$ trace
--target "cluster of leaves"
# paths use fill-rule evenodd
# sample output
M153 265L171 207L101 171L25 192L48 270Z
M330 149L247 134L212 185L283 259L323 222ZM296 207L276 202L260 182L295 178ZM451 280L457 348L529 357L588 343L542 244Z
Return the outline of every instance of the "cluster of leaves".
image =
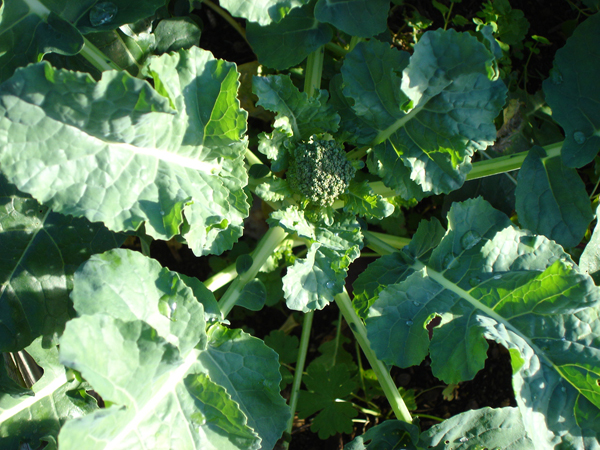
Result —
M572 249L583 241L595 216L580 169L594 161L600 148L600 90L589 64L600 51L600 13L584 19L557 54L542 93L547 104L539 107L558 139L549 142L538 139L547 130L521 112L510 77L512 57L523 48L528 21L505 0L485 2L469 33L446 29L449 24L466 27L468 20L437 0L432 4L443 16L445 28L421 33L409 52L396 49L385 32L390 3L382 0L221 0L220 5L203 2L239 28L232 16L246 20L245 36L263 69L251 82L257 105L273 114L272 131L258 134L258 156L249 149L248 114L239 104L240 74L236 65L197 47L202 23L193 13L200 3L118 0L100 1L4 0L0 16L0 348L13 354L25 350L45 372L32 386L17 382L4 365L0 369L0 437L7 447L57 448L130 449L134 448L271 449L292 423L308 344L309 318L300 342L277 331L262 340L229 326L226 316L235 304L256 311L283 300L287 308L311 315L335 301L372 367L366 371L341 347L347 338L339 334L307 368L297 406L299 418L314 416L312 427L322 437L353 430L352 419L359 414L348 398L361 385L367 405L375 396L386 395L398 420L386 420L349 444L350 449L411 448L595 449L600 447L600 310L598 232L594 232L582 253ZM509 349L517 407L468 411L421 432L389 375L389 366L409 367L430 356L434 375L450 385L473 378L485 363L489 339ZM378 224L402 205L462 189L467 179L492 175L518 168L512 219L480 197L450 205L444 226L436 219L422 221L408 245L394 248L368 230L363 221ZM206 282L168 270L144 254L119 248L127 235L183 242L198 256L223 254L242 237L253 194L273 208L267 220L270 229L251 253L245 253ZM316 142L332 144L345 174L333 198L321 203L297 200L298 150ZM353 304L345 291L346 273L366 245L382 255L355 281ZM476 162L477 155L494 144L502 132L528 152ZM279 391L292 383L290 409ZM218 302L212 292L233 280ZM296 84L299 72L304 77L304 92ZM298 241L306 249L292 251Z

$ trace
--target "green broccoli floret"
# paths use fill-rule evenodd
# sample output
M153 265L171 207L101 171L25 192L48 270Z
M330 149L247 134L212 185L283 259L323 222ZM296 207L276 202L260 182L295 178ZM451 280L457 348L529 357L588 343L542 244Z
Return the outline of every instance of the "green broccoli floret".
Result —
M356 170L347 158L344 150L338 143L332 140L315 139L313 135L308 142L301 143L290 151L291 155L287 176L288 183L292 190L304 196L310 203L322 206L330 206L338 196L346 191L352 178L354 177Z

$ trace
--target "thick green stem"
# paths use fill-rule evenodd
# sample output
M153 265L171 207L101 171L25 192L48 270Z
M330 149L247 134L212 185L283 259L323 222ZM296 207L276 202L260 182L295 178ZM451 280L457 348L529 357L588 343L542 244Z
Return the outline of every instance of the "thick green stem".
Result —
M388 234L369 231L365 231L364 233L367 246L381 255L393 253L411 243L411 239L398 236L388 235Z
M523 153L514 154L488 160L480 161L473 164L473 168L467 175L467 180L471 180L494 175L519 169L529 152L521 152ZM548 158L552 157L559 156L564 141L561 141L544 147Z
M310 334L314 315L314 311L310 311L304 315L304 319L298 355L289 403L291 412L291 417L288 423L287 429L287 433L291 434L301 383L303 373L310 339ZM284 448L288 448L289 442L284 442Z
M320 89L324 55L324 49L322 46L307 56L307 63L304 87L304 91L308 96L309 98L314 97L316 92Z
M348 293L345 291L335 296L335 300L343 315L347 323L348 323L372 368L397 419L410 423L412 423L412 418L385 364L377 358L375 354L372 350L368 341L366 328L354 310Z
M273 227L262 237L253 253L253 263L247 271L239 274L227 290L219 302L219 307L221 311L223 318L227 316L237 301L246 284L253 280L262 266L264 265L268 257L272 255L275 250L285 238L288 234L280 227Z

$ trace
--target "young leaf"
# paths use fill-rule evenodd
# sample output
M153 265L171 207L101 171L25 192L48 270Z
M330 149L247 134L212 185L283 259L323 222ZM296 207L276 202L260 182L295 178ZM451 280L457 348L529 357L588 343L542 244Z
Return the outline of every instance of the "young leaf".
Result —
M307 220L303 212L294 207L272 213L268 223L272 226L278 225L290 233L295 233L312 241L306 257L302 259L297 259L293 265L289 267L283 279L283 285L284 295L288 308L305 312L316 309L321 309L334 300L335 295L342 292L347 270L351 262L359 256L362 245L362 235L360 231L360 226L353 215L345 214L336 214L335 220L332 225L328 225L323 222L315 224Z
M594 380L600 379L600 354L596 344L600 339L597 332L600 292L591 279L574 265L567 254L554 242L514 227L508 218L479 198L453 206L448 215L448 231L428 260L422 262L417 256L409 266L416 271L402 281L383 290L371 308L366 323L370 342L374 350L384 361L404 367L419 363L430 351L434 375L448 383L470 379L483 367L487 348L485 338L495 340L508 348L511 354L517 402L528 434L540 448L549 448L561 442L574 448L584 448L584 436L600 431L600 422L587 417L600 407L600 388ZM430 342L426 325L436 316L441 316L441 323L434 331ZM573 415L574 409L586 410L585 416Z
M516 209L521 225L535 233L544 235L567 248L576 246L582 240L589 224L593 218L590 202L583 182L575 170L563 165L560 157L548 158L543 148L534 145L529 152L519 172L516 193Z
M381 196L374 193L366 180L360 183L356 182L351 182L347 193L341 197L345 200L344 211L359 215L365 217L382 219L391 215L394 211L394 206Z
M329 25L321 23L313 17L310 5L293 9L279 22L264 26L251 22L247 24L247 39L257 56L260 63L273 69L282 70L299 64L311 53L331 40L333 33Z
M310 392L300 391L298 403L298 417L305 418L320 410L312 422L311 431L318 432L320 439L325 439L338 432L351 433L353 428L351 419L357 416L358 412L350 403L337 401L351 394L357 386L356 382L352 380L345 365L338 365L326 370L324 365L314 364L309 367L303 380Z
M108 71L98 83L83 74L54 69L43 62L20 70L0 90L0 141L3 147L0 160L5 175L20 188L59 212L103 222L113 231L136 230L143 222L150 236L166 239L182 233L196 254L220 253L231 247L242 231L243 219L248 215L248 206L243 188L247 182L247 174L242 164L247 142L240 137L245 130L246 114L240 109L236 96L238 75L233 64L214 59L209 52L194 48L152 59L148 68L157 89L124 73ZM182 230L184 209L189 226ZM204 201L207 195L211 195L211 202Z
M55 213L27 195L20 192L0 175L0 267L0 348L2 352L21 350L42 334L48 341L61 334L65 324L71 317L69 293L72 287L72 277L77 267L94 253L117 247L123 242L124 236L115 235L100 224Z
M581 167L592 161L598 152L600 140L600 115L597 105L600 100L600 89L594 76L597 60L596 56L600 51L600 14L594 14L577 27L563 48L556 52L553 69L549 78L544 81L543 87L547 102L552 109L552 117L563 127L565 134L565 140L561 153L563 161L567 167Z
M288 135L293 136L295 140L308 140L312 134L327 132L332 133L338 129L339 117L327 103L327 91L320 91L316 97L309 98L306 93L300 91L293 84L289 76L281 75L263 77L253 77L253 91L259 98L257 104L277 114L274 127L283 129Z
M29 395L19 396L4 392L0 393L0 440L5 448L19 448L23 442L28 442L31 448L38 448L37 440L42 441L58 435L59 430L66 420L93 412L98 408L95 399L85 393L85 387L71 375L67 376L65 368L59 363L58 350L54 345L48 349L42 348L42 338L40 337L29 346L26 350L43 369L44 373L41 379L34 384Z
M387 19L389 7L389 1L385 0L348 0L343 2L332 0L319 0L315 6L314 14L315 18L321 22L326 22L331 24L340 30L352 36L356 36L366 38L372 37L385 31L387 26Z

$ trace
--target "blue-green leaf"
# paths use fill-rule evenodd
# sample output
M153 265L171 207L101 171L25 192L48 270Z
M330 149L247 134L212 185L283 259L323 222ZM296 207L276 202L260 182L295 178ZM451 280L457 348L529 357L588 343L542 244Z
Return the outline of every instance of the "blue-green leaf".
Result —
M512 359L515 394L527 433L540 449L561 445L584 450L589 435L600 431L600 421L589 419L600 406L600 366L598 306L600 302L600 292L590 277L579 269L557 243L515 227L505 215L493 209L484 200L477 199L453 205L448 215L448 232L427 259L415 258L407 266L415 272L398 283L385 288L371 307L366 322L369 339L376 354L385 361L404 367L418 363L430 352L433 374L444 381L454 383L474 377L484 364L487 346L485 339L495 340L509 349ZM430 340L426 327L436 315L442 320ZM574 409L586 410L585 419L573 414Z
M600 14L595 14L578 26L563 48L556 52L553 69L548 79L544 81L543 87L547 102L552 109L552 117L563 127L565 134L565 140L561 153L563 161L568 167L580 167L592 161L598 152L600 141L600 113L597 105L600 101L600 90L595 75L598 69L597 64L597 56L600 51Z
M518 183L516 190L516 209L521 225L535 233L544 235L565 247L573 247L580 243L593 216L588 195L583 182L575 170L564 166L560 157L548 158L543 148L534 146L529 152L519 172Z
M316 19L322 22L330 23L342 31L352 36L368 38L384 32L387 26L387 19L389 7L389 1L385 0L319 0L316 5L314 13Z
M266 26L261 26L252 22L248 23L246 28L248 41L257 55L259 62L274 69L282 70L299 64L312 52L331 40L332 36L332 31L329 25L321 23L313 17L311 7L307 6L300 8L295 8L280 21Z
M248 205L243 188L248 181L243 159L247 143L242 136L246 128L246 113L241 110L237 100L238 74L233 64L214 59L209 52L194 48L151 59L147 71L154 78L155 91L148 83L116 71L104 72L99 83L84 74L55 69L43 63L20 69L0 90L0 143L3 148L0 158L3 172L9 180L58 212L104 222L108 228L116 231L137 229L143 222L148 234L156 238L168 239L181 233L196 254L219 253L231 247L242 231L243 219L248 215ZM183 227L184 213L189 226Z

